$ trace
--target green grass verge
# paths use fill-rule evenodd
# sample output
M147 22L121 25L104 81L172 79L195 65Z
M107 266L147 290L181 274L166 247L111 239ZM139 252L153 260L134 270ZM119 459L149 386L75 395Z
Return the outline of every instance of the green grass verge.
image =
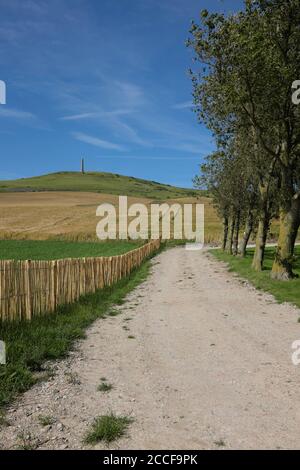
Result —
M15 191L82 191L121 195L150 198L151 199L165 199L196 196L200 194L205 195L206 191L201 192L193 189L187 189L176 187L170 185L152 181L110 173L98 172L89 172L82 174L79 172L58 172L29 178L25 178L14 180L0 181L0 192Z
M129 417L124 416L118 417L112 414L106 415L95 418L94 422L92 424L91 429L87 434L85 440L86 444L95 444L100 441L106 442L107 444L125 435L125 433L130 423L132 423L133 419Z
M19 393L25 391L37 381L40 372L48 373L43 369L43 365L46 360L52 360L64 357L72 347L74 341L85 337L85 328L98 318L104 317L113 304L121 304L128 293L147 278L150 265L149 259L139 269L134 271L128 278L123 279L112 287L101 290L94 294L83 297L77 303L59 308L56 313L39 318L35 318L30 322L8 323L0 324L0 339L6 342L7 356L7 365L0 365L0 407L6 405Z
M146 242L142 241L121 241L89 242L74 242L51 240L38 241L28 240L0 240L0 259L5 259L24 260L28 259L35 260L49 260L67 258L76 258L89 257L108 256L121 255L140 246Z
M237 273L242 277L248 280L258 289L269 292L274 295L274 296L279 303L286 302L284 301L290 302L300 307L300 278L289 281L276 281L271 279L270 275L275 253L275 248L267 248L265 256L264 269L262 272L258 273L252 270L251 266L254 250L249 248L246 258L242 259L238 257L234 257L224 253L220 250L210 250L210 253L218 259L226 262L229 266L229 270ZM294 272L300 275L300 247L296 247L296 257L294 265Z

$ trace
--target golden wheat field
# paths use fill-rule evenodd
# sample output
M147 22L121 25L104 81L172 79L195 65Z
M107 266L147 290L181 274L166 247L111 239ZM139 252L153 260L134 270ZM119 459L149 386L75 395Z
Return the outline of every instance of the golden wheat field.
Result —
M96 209L99 204L111 203L118 209L118 196L109 194L103 194L88 192L62 192L51 191L47 192L22 192L0 193L0 238L31 239L39 240L53 238L60 238L72 240L96 240L96 225L99 219L96 215ZM221 239L222 226L209 198L201 197L199 198L184 198L165 201L169 204L178 203L182 204L195 203L202 203L205 207L205 242L217 242ZM158 203L146 198L128 197L128 204L143 203L148 206L152 202Z

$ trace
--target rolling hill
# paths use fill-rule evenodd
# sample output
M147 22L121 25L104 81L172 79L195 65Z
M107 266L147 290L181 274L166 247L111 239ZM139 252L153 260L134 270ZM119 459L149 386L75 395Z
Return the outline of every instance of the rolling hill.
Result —
M221 225L217 214L206 191L180 188L151 181L109 173L88 172L84 174L73 172L61 172L34 177L7 181L0 181L0 239L43 240L51 239L68 240L95 241L97 224L96 209L101 203L109 203L118 208L118 195L128 195L128 204L143 203L148 207L153 201L161 203L166 201L170 204L201 203L205 205L206 237L208 241L220 239Z
M0 192L20 192L53 191L79 191L131 196L162 200L186 197L194 197L204 194L202 192L191 189L186 189L173 186L152 181L110 173L90 172L83 174L76 172L58 172L35 177L12 180L4 180L0 181Z

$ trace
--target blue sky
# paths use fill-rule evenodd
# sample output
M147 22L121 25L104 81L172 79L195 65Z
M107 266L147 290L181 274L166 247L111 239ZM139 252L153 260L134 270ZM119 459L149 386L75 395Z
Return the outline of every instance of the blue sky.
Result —
M210 133L199 124L191 108L191 84L187 71L191 64L191 52L185 47L190 21L197 18L202 8L220 11L232 11L240 7L243 1L237 0L0 0L1 23L0 28L0 80L5 80L7 87L7 104L0 106L0 149L1 157L0 180L37 175L57 171L78 171L81 156L85 157L87 170L116 172L190 188L192 177L197 173L199 164L205 155L214 148Z

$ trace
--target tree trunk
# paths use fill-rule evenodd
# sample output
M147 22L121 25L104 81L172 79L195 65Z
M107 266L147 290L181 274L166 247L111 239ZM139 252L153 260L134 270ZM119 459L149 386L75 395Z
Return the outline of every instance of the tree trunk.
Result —
M224 217L223 225L224 229L223 236L222 250L225 251L227 242L228 235L229 221L227 216Z
M256 244L255 251L252 263L252 268L256 271L262 271L264 258L266 241L269 228L270 218L268 207L268 185L260 184L259 188L261 201L261 210L260 210L258 226L256 237Z
M297 201L298 207L298 209L296 209L297 213L298 213L296 217L295 217L293 229L292 237L293 255L294 255L295 246L299 229L300 225L300 193L298 196L297 194L298 203Z
M236 221L234 229L233 248L233 254L235 257L238 253L239 234L240 226L240 212L239 210L236 219Z
M300 223L300 194L293 197L292 202L288 211L285 207L280 209L280 229L277 249L276 252L271 275L272 279L281 280L289 280L295 277L292 267L295 243Z
M242 258L245 258L246 254L246 251L247 247L251 234L253 230L253 224L254 222L253 217L253 213L250 211L246 221L246 224L244 233L243 238L241 242L239 253Z
M232 254L233 253L232 248L233 243L233 239L235 224L235 217L232 217L230 223L230 229L229 227L227 242L226 247L226 251L228 254Z

